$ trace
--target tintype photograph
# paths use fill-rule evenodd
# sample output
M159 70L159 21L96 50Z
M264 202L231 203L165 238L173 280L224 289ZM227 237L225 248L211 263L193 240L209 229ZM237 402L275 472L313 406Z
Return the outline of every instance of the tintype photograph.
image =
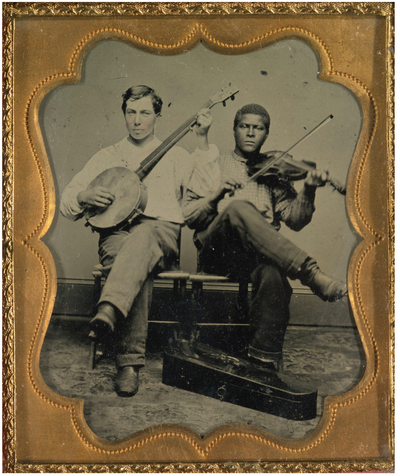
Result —
M263 428L285 438L300 438L313 430L322 416L325 396L343 393L355 386L363 375L366 361L347 297L347 265L358 238L345 213L345 182L362 123L358 99L344 87L319 80L320 63L314 50L302 40L288 39L240 57L217 54L200 45L177 57L158 57L121 42L105 41L92 48L85 57L81 82L56 88L41 101L40 123L55 179L57 209L53 224L44 238L56 261L58 286L54 312L41 355L41 371L47 384L62 395L83 399L86 422L97 435L107 439L121 439L156 424L185 424L203 436L222 424L243 423ZM96 280L99 296L93 293Z
M68 66L68 74L52 59L25 103L17 104L16 113L24 107L17 145L38 169L43 197L32 193L28 178L35 173L31 165L17 169L16 195L24 191L34 199L19 202L27 221L20 224L21 249L29 256L16 263L22 284L33 292L44 283L40 310L31 305L26 292L17 310L25 316L16 327L16 341L26 342L26 353L17 360L23 396L25 381L37 399L21 404L21 427L28 428L33 409L47 405L42 422L69 417L74 449L65 459L47 459L51 463L97 463L101 453L105 463L209 461L247 461L279 460L281 454L312 461L320 444L322 460L330 438L343 443L327 459L349 458L361 427L355 426L354 434L345 429L353 405L372 405L370 425L375 436L359 456L389 458L388 417L378 420L389 404L376 396L377 374L389 365L389 324L376 323L377 310L390 307L388 260L391 233L384 218L391 206L382 199L390 172L369 161L383 132L377 125L384 93L371 93L385 67L377 53L377 66L371 69L363 55L354 67L354 47L383 51L379 23L361 24L362 37L354 36L355 46L347 41L355 27L344 18L339 28L325 37L322 18L311 33L297 18L278 28L270 16L267 33L254 34L265 26L236 18L237 36L226 25L219 38L216 23L157 23L155 19L116 20L80 18L58 18L42 18L37 12L35 31L49 37L66 35L60 59ZM44 462L41 441L22 445L23 462ZM30 40L29 21L20 23L15 42L30 49L44 40ZM36 65L33 59L15 89L23 92ZM161 28L163 40L147 40L148 25ZM33 274L30 260L38 260L43 269L43 277ZM349 57L350 73L334 69L343 54L342 67ZM62 451L56 435L51 445L54 456ZM16 52L16 72L25 56ZM29 211L39 209L44 204L41 220ZM370 90L356 75L370 82ZM351 416L361 423L357 410Z

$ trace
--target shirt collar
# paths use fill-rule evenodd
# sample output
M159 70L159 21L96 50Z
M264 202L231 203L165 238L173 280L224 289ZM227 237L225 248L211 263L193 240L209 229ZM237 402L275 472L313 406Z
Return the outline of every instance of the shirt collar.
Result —
M128 135L127 139L130 144L131 144L138 149L142 151L151 150L156 148L161 142L156 136L153 136L153 139L147 144L142 148L138 147L133 140L130 135Z
M233 151L232 150L232 155L233 159L240 163L245 164L247 163L247 160L245 158L241 157L238 155Z

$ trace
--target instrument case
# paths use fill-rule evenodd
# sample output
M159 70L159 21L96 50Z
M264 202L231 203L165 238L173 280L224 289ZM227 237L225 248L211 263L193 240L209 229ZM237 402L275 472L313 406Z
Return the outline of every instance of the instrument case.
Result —
M164 352L162 383L175 387L245 407L264 412L292 420L308 420L316 417L317 397L317 390L307 388L279 373L258 366L243 359L231 356L219 350L204 344L197 343L191 356L180 347L170 348Z

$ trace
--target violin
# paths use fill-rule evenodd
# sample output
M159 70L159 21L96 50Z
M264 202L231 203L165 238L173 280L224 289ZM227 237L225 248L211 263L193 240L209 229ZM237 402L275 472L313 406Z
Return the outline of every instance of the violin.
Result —
M273 176L292 181L305 179L309 171L316 170L316 165L314 162L293 160L295 159L287 153L304 140L309 137L326 124L333 119L333 115L331 114L284 152L278 151L273 151L262 154L263 159L255 164L250 164L250 168L249 173L252 174L247 182L239 188L243 188L249 183L253 181L259 180L263 177L273 177ZM328 178L327 182L336 190L343 195L346 195L346 189L340 182L332 178Z
M260 154L258 162L253 164L249 162L248 167L249 176L253 176L257 175L256 179L261 182L273 177L278 177L283 180L292 181L302 180L306 178L308 172L317 169L317 164L314 162L302 160L296 160L290 155L280 151L270 151L265 153ZM328 183L337 191L341 194L346 195L346 188L337 180L328 176L327 184Z

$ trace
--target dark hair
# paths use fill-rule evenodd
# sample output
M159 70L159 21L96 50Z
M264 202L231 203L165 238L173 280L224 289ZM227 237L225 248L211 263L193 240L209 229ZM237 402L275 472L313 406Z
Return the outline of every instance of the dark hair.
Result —
M270 116L265 108L257 104L248 104L239 109L236 114L234 120L234 130L241 120L243 115L248 114L252 114L261 116L268 134L270 126Z
M132 100L137 100L142 98L146 96L150 96L152 101L154 111L157 116L161 113L163 102L159 95L151 88L147 86L143 85L138 85L130 88L122 95L123 100L122 107L123 112L125 116L127 105L127 101L131 99Z

